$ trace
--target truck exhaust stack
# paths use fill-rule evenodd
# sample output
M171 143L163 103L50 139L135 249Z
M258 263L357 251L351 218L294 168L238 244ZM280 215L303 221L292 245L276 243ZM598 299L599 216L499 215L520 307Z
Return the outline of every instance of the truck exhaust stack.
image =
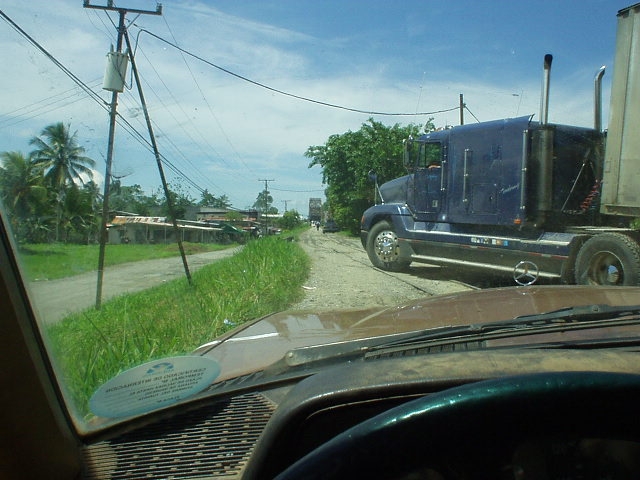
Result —
M602 130L602 79L605 72L605 66L602 66L597 72L594 78L594 129L601 133Z
M546 54L544 58L542 91L540 109L540 123L545 126L548 122L549 94L551 65L554 57L550 54Z
M553 170L553 142L554 132L552 127L548 126L548 117L549 99L551 66L553 58L552 54L546 54L544 58L543 71L543 79L540 108L540 123L541 127L538 138L538 169L536 219L535 223L537 227L542 228L546 221L548 212L552 209Z

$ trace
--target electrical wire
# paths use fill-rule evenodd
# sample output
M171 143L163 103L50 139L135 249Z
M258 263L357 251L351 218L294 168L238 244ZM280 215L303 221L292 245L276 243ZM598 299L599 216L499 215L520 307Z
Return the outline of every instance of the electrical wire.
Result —
M150 83L145 81L146 85L155 96L158 101L174 120L180 129L184 132L185 136L191 140L192 144L199 148L204 157L214 159L209 152L205 151L200 142L196 141L191 134L191 132L184 127L184 122L179 121L170 108L165 103L160 95L158 94ZM140 52L148 62L150 67L155 73L158 79L164 87L175 104L179 108L186 119L190 121L187 114L157 71L142 49L139 49ZM198 133L203 143L226 165L230 168L231 167L220 153L216 150L214 146L209 143L195 124L192 129ZM200 176L205 176L197 168L187 157L183 155L186 161L197 171ZM138 50L136 46L136 56ZM144 77L141 78L144 82Z
M107 110L109 109L109 104L103 100L100 96L91 89L43 47L32 37L28 34L0 9L0 16L15 30L27 40L61 70L72 80L79 86L91 97Z
M107 112L110 112L109 104L49 52L1 10L0 11L0 17L22 36L72 80L77 85L92 99ZM119 125L145 148L153 154L153 149L151 143L123 116L116 111L116 120ZM201 193L206 190L196 183L164 156L160 155L163 165L165 165L177 175L182 178L195 189Z
M203 58L152 32L147 29L134 25L140 29L140 32L145 33L190 56L229 75L254 85L276 93L303 101L312 103L328 107L358 113L381 116L422 116L433 115L452 111L459 110L459 106L430 112L402 113L398 113L375 111L366 110L343 106L302 96L284 91L253 80L229 70Z
M231 141L214 111L206 97L189 64L184 56L183 52L180 52L184 63L198 89L203 100L227 142L238 159L245 167L251 173L258 178L258 176L244 161ZM175 43L177 46L177 40L166 19L167 18L163 16L165 24Z
M480 121L470 110L466 105L465 103L464 108L464 109L468 111L473 117L476 121L476 122L480 123Z
M325 192L325 189L317 189L303 190L287 189L283 189L270 187L270 190L278 191L282 192L301 193Z
M33 103L2 114L9 118L0 121L0 127L9 127L21 123L30 119L35 118L76 103L88 98L84 95L80 96L81 92L78 91L77 87L73 88ZM96 88L91 86L88 88Z

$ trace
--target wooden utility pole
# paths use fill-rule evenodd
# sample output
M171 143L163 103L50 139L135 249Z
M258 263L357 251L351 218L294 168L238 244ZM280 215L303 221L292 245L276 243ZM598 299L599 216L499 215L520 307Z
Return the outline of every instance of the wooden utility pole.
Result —
M463 98L463 93L459 94L459 99L460 119L460 125L464 125L464 110L465 106Z
M109 217L109 196L115 129L117 110L118 91L114 90L112 96L110 107L110 114L109 133L104 184L103 203L101 225L99 237L100 248L99 248L98 271L95 308L101 309L102 292L102 288L104 273L104 261L107 238L107 224ZM152 11L115 7L112 0L108 0L106 6L91 5L89 0L85 0L83 4L84 8L98 9L118 12L119 16L118 32L116 52L121 54L124 35L126 30L125 23L125 17L128 12L139 14L145 14L162 15L162 6L158 4L156 10Z
M172 219L172 223L174 234L176 238L188 283L192 285L192 280L187 261L177 221L174 205L164 172L161 159L149 114L135 60L131 43L129 37L128 32L125 31L125 38L131 61L132 68L145 118L157 165L165 195L169 212Z

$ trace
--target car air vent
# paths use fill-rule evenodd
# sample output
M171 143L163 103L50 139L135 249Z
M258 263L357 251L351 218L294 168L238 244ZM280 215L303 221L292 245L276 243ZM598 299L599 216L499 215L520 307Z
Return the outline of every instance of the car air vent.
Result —
M413 356L440 353L457 352L464 351L477 350L485 348L485 341L471 341L473 342L451 343L447 343L428 346L423 346L415 348L408 346L401 347L401 346L384 349L378 351L374 351L365 355L365 360L385 358L392 358Z
M123 434L115 438L85 447L84 453L87 472L83 478L112 480L138 478L152 479L227 478L239 477L258 438L275 409L275 405L262 395L251 393L217 402L211 405L183 413Z

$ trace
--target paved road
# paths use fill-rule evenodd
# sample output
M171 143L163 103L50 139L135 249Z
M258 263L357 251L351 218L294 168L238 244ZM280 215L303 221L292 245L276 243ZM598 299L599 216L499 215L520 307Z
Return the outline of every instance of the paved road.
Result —
M95 305L97 282L97 271L56 280L32 282L28 288L33 299L40 318L46 323L52 323L58 321L70 313L82 310ZM186 280L184 268L180 257L173 257L164 259L152 260L123 264L106 268L104 272L102 297L103 301L120 294L136 292L162 283L182 277ZM187 257L190 272L194 272L199 268L212 262L232 255L237 252L237 247L224 250L191 255Z

